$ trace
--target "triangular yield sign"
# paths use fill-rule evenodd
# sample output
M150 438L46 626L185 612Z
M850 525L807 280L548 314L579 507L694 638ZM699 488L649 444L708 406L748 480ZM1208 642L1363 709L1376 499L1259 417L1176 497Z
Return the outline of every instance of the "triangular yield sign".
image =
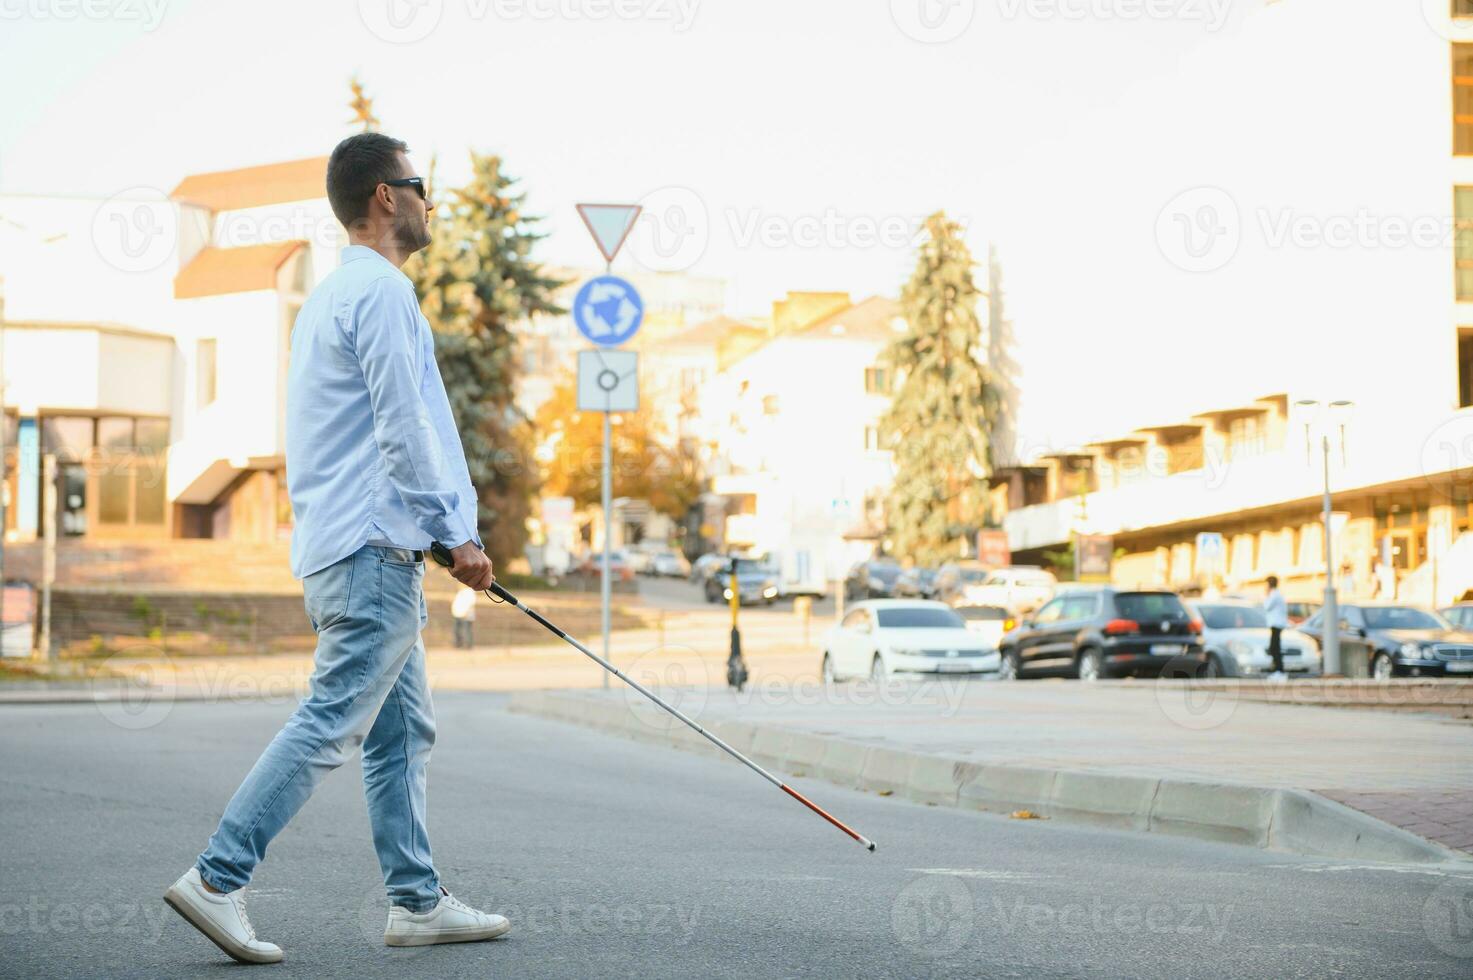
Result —
M637 217L642 209L640 205L612 204L579 204L575 206L607 262L611 263L631 230Z

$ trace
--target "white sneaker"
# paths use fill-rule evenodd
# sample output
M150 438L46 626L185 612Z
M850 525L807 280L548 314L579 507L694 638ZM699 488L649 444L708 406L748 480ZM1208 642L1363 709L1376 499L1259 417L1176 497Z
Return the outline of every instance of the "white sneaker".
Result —
M244 888L223 894L208 891L196 868L191 868L166 891L164 901L228 955L241 963L260 964L281 962L283 956L282 950L274 944L259 941L246 914Z
M1275 671L1267 674L1267 679L1273 681L1282 681L1286 680L1286 676L1283 672Z
M442 885L440 902L426 913L414 913L401 906L393 906L390 911L384 938L387 946L420 946L433 944L489 940L503 935L510 930L510 922L501 915L479 912L455 898Z

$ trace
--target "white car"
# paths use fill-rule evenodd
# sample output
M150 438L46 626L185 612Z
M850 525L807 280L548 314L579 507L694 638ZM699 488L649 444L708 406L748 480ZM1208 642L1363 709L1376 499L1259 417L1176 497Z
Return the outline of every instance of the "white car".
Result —
M842 621L824 635L822 673L826 684L840 679L868 677L878 682L907 675L968 674L997 674L1001 662L996 646L969 629L960 615L944 603L924 600L881 599L858 602L848 609Z
M1198 599L1187 604L1203 625L1201 639L1212 673L1217 676L1243 676L1266 675L1272 671L1273 663L1268 651L1270 633L1263 610L1256 603ZM1280 641L1284 671L1289 674L1319 675L1322 671L1321 653L1314 638L1296 629L1290 628L1282 631Z
M998 606L1026 613L1040 607L1053 597L1058 585L1057 580L1051 573L1035 567L1017 566L993 570L981 584L965 585L956 604L987 606Z
M666 550L655 552L652 557L650 571L654 576L683 578L689 575L691 570L689 562L681 555L673 551Z

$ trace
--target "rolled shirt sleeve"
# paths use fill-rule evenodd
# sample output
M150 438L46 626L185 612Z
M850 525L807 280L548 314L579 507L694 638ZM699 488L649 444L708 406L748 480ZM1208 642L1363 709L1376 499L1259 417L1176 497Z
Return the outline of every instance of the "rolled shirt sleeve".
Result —
M459 512L465 497L455 471L442 446L422 386L427 371L419 338L420 314L414 290L408 282L385 276L370 284L352 310L353 346L361 367L372 410L374 436L388 479L419 527L434 540L451 548L480 538ZM463 458L456 452L453 463L463 467Z

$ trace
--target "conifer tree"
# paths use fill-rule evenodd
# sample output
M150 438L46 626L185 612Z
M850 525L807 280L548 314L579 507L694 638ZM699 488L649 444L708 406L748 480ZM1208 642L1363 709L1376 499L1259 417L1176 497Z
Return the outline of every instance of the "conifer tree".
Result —
M896 372L897 385L891 407L881 422L881 437L893 454L896 475L885 506L892 552L931 565L961 555L963 539L984 522L985 482L991 470L991 426L997 399L986 365L987 351L977 308L982 297L973 280L974 262L957 225L938 211L926 220L927 237L921 246L915 271L901 294L901 313L908 331L893 343L886 355Z

